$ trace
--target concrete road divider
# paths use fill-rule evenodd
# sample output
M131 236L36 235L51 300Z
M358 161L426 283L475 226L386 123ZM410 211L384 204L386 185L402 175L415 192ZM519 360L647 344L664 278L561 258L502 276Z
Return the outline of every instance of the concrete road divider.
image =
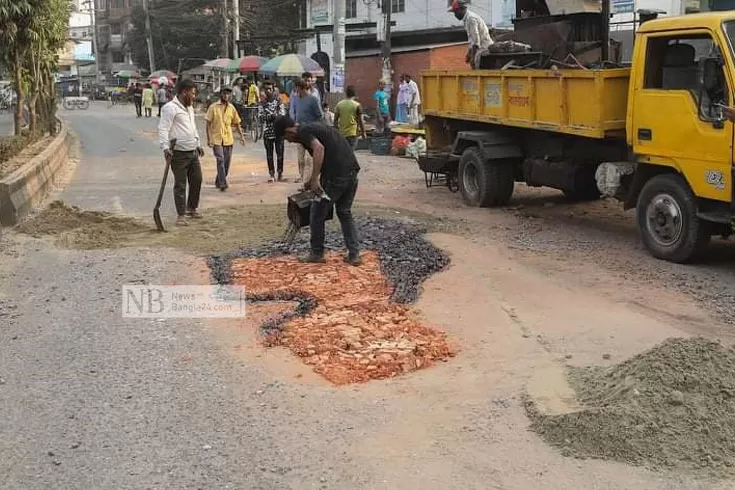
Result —
M46 149L34 157L20 168L4 178L0 182L0 226L13 226L46 198L52 188L61 169L68 159L70 150L72 137L65 122L61 122L61 128L59 132Z

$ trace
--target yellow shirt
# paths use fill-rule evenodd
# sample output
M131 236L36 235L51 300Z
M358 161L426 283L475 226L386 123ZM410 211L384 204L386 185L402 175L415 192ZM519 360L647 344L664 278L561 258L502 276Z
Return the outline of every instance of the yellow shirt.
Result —
M205 117L209 125L209 144L216 146L230 146L234 145L234 139L232 126L241 124L241 119L237 111L232 104L223 105L220 100L210 106Z

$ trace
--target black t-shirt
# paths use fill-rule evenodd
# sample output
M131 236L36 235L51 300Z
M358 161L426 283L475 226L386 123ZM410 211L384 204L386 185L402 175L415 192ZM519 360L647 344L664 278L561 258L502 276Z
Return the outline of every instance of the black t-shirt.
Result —
M348 177L358 172L360 168L352 147L342 135L334 128L321 123L312 123L298 126L297 139L307 150L313 156L311 144L314 139L318 140L324 148L324 158L321 173L325 180Z

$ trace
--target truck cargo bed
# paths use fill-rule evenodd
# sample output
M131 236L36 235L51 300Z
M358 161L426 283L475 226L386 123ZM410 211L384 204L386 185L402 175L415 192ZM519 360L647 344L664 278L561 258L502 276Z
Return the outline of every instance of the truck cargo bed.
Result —
M422 73L423 96L423 111L425 115L460 120L491 123L515 127L528 128L595 138L622 137L625 133L629 75L630 69L575 70L486 70L464 71L427 71Z

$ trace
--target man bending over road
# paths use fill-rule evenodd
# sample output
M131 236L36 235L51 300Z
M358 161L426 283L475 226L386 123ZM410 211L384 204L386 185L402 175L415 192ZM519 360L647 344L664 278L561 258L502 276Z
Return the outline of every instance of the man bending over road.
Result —
M351 210L358 186L358 175L360 168L351 144L333 127L327 126L319 122L296 126L295 122L287 115L275 119L274 128L276 138L283 137L290 142L300 143L313 158L312 174L306 178L305 188L313 192L322 199L312 202L310 213L311 245L311 253L299 260L309 263L325 263L324 251L325 233L325 220L330 207L334 205L339 219L348 253L344 261L356 266L361 264L357 234Z
M164 106L158 128L159 144L166 158L171 158L171 166L175 181L174 186L174 200L178 216L176 224L180 226L187 226L186 216L193 218L201 218L197 210L199 202L202 180L202 174L200 160L204 153L196 125L193 104L196 97L196 85L192 80L186 79L181 81L178 87L177 96L169 103ZM170 147L171 139L176 139L175 149ZM187 180L189 185L189 193L187 201Z

